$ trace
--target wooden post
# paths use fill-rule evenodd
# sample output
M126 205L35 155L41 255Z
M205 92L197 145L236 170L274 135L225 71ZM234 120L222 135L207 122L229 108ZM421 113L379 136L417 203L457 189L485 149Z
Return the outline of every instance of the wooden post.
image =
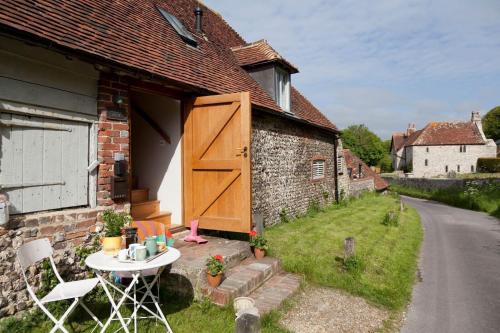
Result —
M345 260L355 255L355 241L354 237L349 237L344 240L344 260Z
M263 217L261 213L257 213L253 214L253 222L255 229L259 235L262 235L264 230L264 224Z
M400 198L400 210L401 212L404 211L404 205L402 200Z

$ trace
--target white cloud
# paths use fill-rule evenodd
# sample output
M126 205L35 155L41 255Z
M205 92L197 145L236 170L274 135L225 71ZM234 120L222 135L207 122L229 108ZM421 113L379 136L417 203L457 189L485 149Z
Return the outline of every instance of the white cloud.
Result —
M385 136L392 131L401 130L408 122L425 123L431 120L466 119L471 108L484 110L499 104L500 72L500 0L443 0L439 1L423 0L394 1L390 0L364 1L289 0L277 1L258 1L208 0L207 4L221 13L232 26L248 41L265 38L284 56L299 67L300 73L293 76L293 83L301 90L333 121L342 127L346 124L363 122L378 133Z

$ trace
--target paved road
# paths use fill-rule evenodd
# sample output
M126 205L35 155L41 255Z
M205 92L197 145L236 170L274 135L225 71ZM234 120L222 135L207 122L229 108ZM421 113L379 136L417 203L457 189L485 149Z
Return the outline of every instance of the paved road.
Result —
M424 229L424 239L419 266L422 280L416 283L411 304L401 332L407 333L488 332L500 333L500 220L481 213L455 208L429 201L405 197L404 201L417 209L421 216Z

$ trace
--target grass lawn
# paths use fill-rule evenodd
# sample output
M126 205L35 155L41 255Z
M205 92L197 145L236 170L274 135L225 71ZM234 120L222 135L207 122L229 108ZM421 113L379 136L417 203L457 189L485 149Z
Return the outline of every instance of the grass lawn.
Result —
M395 184L391 184L390 189L398 193L414 197L438 201L457 207L485 212L500 219L500 186L492 184L481 186L469 186L466 188L454 188L431 190L425 190L414 187L404 186Z
M163 307L164 312L174 332L178 333L207 332L205 333L222 332L233 333L235 328L235 315L233 310L229 308L220 308L212 304L208 301L200 302L189 302L188 300L170 295L166 295L165 299L170 299L169 303ZM0 323L0 332L19 333L23 332L42 333L48 332L52 328L52 324L45 315L38 311L34 314L28 315L21 320L14 318L8 318ZM90 332L95 324L86 313L78 308L76 312L71 315L67 325L65 325L69 332ZM288 332L280 327L278 323L279 317L278 313L271 313L263 318L262 323L262 333L284 333ZM159 323L156 325L154 319L138 320L138 332L165 332L165 327ZM109 308L104 299L98 303L87 303L93 312L97 314L101 321L106 320L110 313ZM119 322L115 321L106 332L113 332L120 328ZM123 313L130 313L127 308Z
M399 199L391 195L384 196L371 194L343 205L334 205L311 217L303 217L286 224L282 224L267 230L266 235L270 243L270 255L279 257L283 262L284 269L291 272L302 273L308 282L325 286L343 289L353 294L361 296L374 303L392 310L401 310L411 298L412 287L415 280L416 264L423 235L417 212L412 207L407 207L400 217L399 226L386 226L381 223L389 209L399 210ZM356 256L360 259L355 263L359 267L352 272L345 271L342 261L344 239L352 235L356 241Z

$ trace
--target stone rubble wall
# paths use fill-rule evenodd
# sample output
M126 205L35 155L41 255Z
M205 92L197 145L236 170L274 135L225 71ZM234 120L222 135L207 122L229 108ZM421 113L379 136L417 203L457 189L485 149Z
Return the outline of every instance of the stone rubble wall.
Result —
M481 186L491 184L498 184L500 187L500 178L474 179L466 179L444 178L406 178L386 177L382 177L386 180L391 184L395 184L403 186L415 187L424 190L433 190L451 188L464 188L471 185L476 186Z
M284 208L290 217L305 213L311 202L315 200L321 204L330 203L335 200L334 159L334 136L330 133L321 131L315 128L278 117L254 112L252 116L252 185L253 213L259 213L263 215L265 225L269 226L280 222L280 213ZM312 181L312 161L316 158L325 159L325 178L317 181Z
M350 196L357 197L363 192L373 192L375 188L374 181L373 177L368 179L354 179L350 181Z

